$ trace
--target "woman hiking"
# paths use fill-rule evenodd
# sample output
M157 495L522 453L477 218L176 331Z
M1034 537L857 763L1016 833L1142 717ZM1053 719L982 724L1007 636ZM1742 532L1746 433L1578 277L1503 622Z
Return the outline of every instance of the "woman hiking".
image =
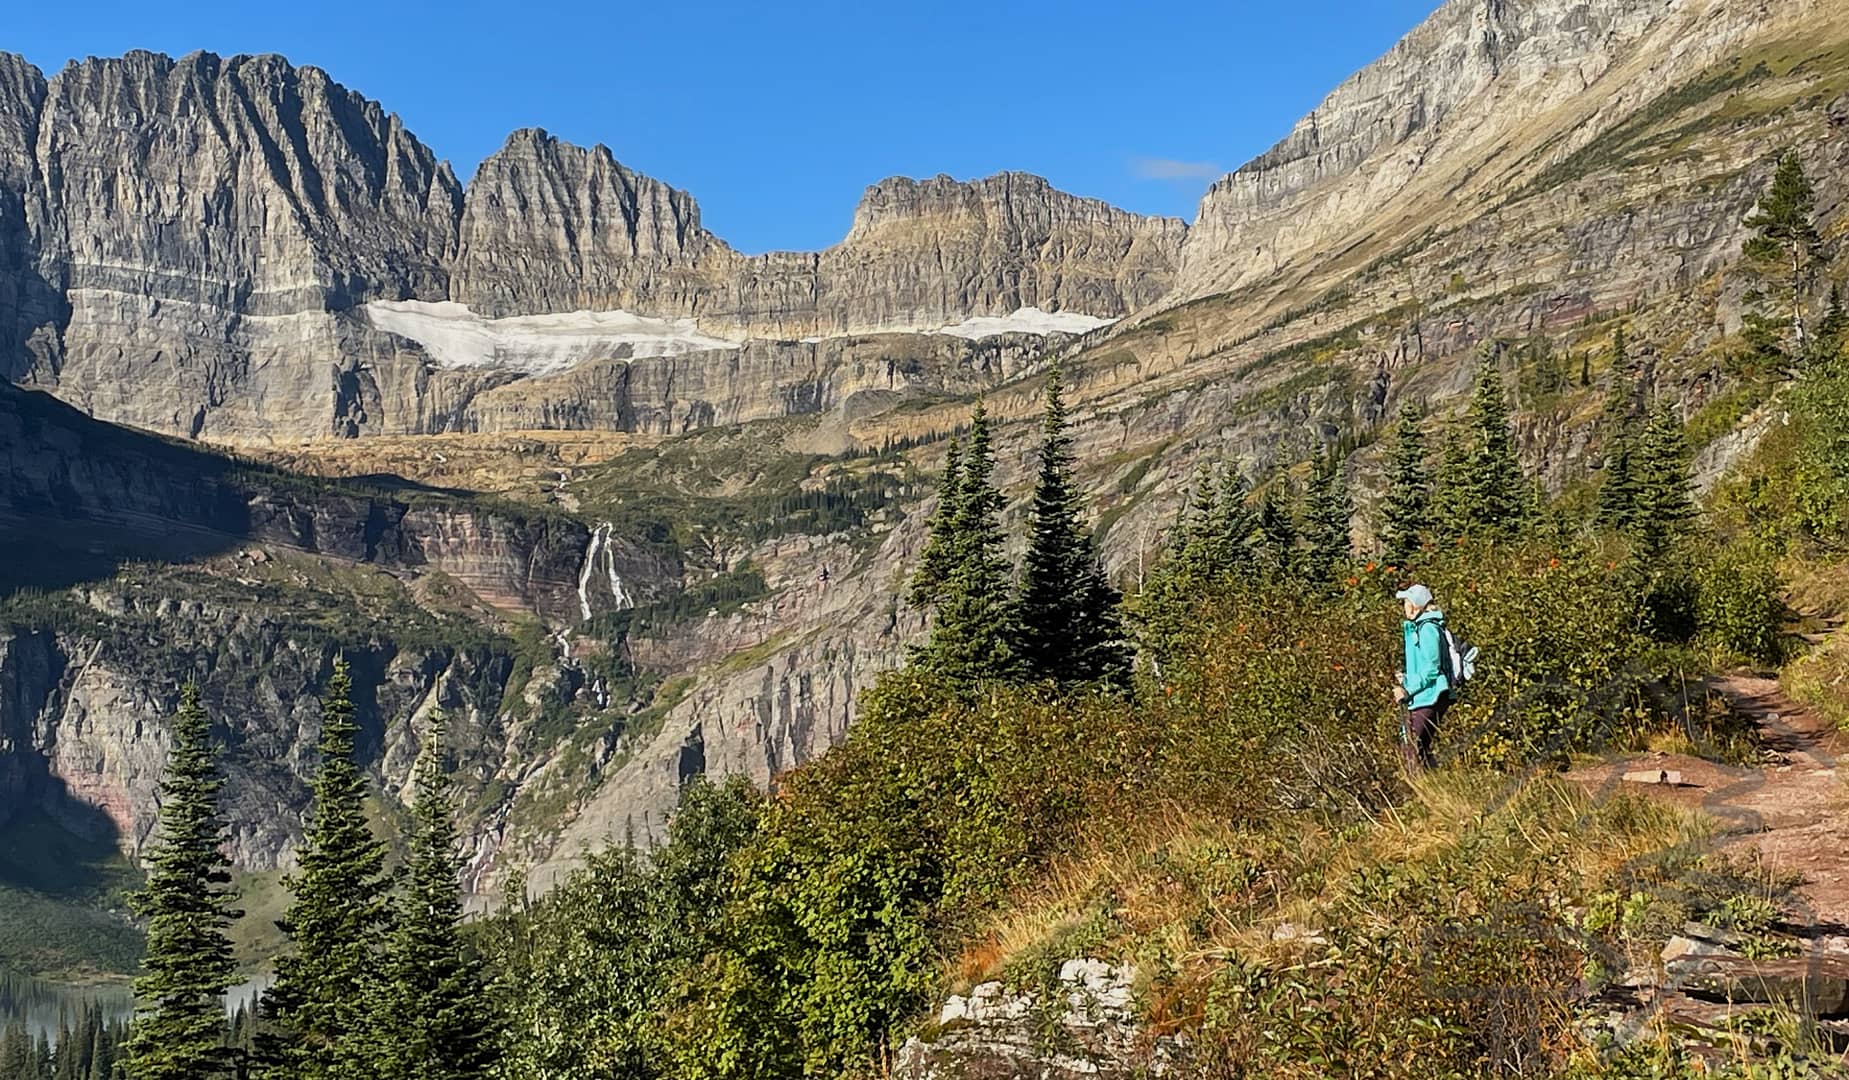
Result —
M1433 593L1426 585L1415 584L1394 594L1403 603L1404 665L1394 689L1394 698L1407 710L1402 725L1402 750L1408 774L1417 775L1436 764L1431 749L1436 730L1452 700L1452 688L1445 662L1444 614L1434 603Z

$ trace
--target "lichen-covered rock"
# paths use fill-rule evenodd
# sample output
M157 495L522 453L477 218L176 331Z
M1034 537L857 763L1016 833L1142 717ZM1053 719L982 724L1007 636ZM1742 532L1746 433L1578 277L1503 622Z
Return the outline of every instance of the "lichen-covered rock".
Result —
M1152 1036L1143 1031L1132 1000L1136 969L1087 957L1065 961L1049 991L1015 990L998 981L984 982L965 994L947 998L930 1028L903 1044L894 1072L906 1080L1069 1080L1081 1077L1111 1078L1186 1075L1186 1042L1172 1036Z

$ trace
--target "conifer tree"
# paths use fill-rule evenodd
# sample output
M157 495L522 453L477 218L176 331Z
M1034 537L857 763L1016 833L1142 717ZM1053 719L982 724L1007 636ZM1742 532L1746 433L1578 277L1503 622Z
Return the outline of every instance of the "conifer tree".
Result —
M1196 469L1191 495L1178 514L1175 526L1170 535L1168 548L1171 554L1179 553L1205 542L1218 504L1218 493L1211 467L1203 461Z
M988 680L1010 677L1017 670L1012 646L1010 569L1003 550L1003 538L999 518L1004 500L991 481L994 464L988 416L980 403L973 416L969 442L964 453L956 509L951 521L953 542L946 561L948 570L937 606L937 617L929 638L917 657L920 666L942 678L949 685L967 691Z
M384 848L371 834L365 812L366 779L355 758L356 725L347 663L339 659L324 691L319 745L320 768L312 784L312 806L292 885L293 899L280 926L293 950L277 959L274 984L265 995L257 1049L257 1075L264 1080L362 1080L376 1075L378 1048L372 1007L377 997L377 964L386 914Z
M125 1073L132 1080L203 1080L228 1074L233 1066L224 1044L225 1028L222 995L237 979L227 928L241 913L234 909L229 863L221 850L224 828L217 801L223 782L217 767L217 752L196 686L187 684L171 726L172 744L160 790L159 832L149 854L148 884L136 899L136 908L147 920L147 949L134 988L138 1005L126 1048ZM61 1043L67 1056L74 1056L75 1045L68 1032Z
M398 894L386 965L384 1048L381 1075L388 1080L478 1080L489 1075L496 1059L496 1034L482 965L461 940L462 905L459 889L460 864L449 778L443 767L442 716L433 717L431 734L417 761L408 856Z
M1307 576L1315 583L1326 584L1333 580L1337 569L1351 558L1353 503L1348 491L1342 461L1337 453L1319 447L1314 453L1311 465L1311 485L1306 503L1306 534L1308 546L1304 556Z
M34 1050L31 1038L27 1032L22 1021L15 1019L9 1021L0 1031L0 1080L38 1080L33 1055Z
M1433 509L1431 534L1435 540L1446 545L1453 545L1468 532L1470 527L1469 484L1469 453L1458 426L1454 424L1446 429L1439 470L1434 485L1432 500Z
M1432 480L1427 462L1422 413L1415 405L1403 408L1396 428L1395 441L1387 472L1387 489L1383 503L1381 536L1385 546L1385 557L1390 565L1405 567L1420 550L1431 527Z
M1652 414L1638 441L1635 459L1636 484L1630 527L1646 554L1656 556L1668 549L1694 516L1695 508L1691 497L1690 454L1684 427L1667 404L1659 404Z
M1250 489L1244 477L1236 468L1227 467L1213 493L1212 507L1206 518L1205 543L1200 551L1206 567L1215 575L1250 576L1257 568L1257 557L1254 547L1258 526L1257 516L1248 504Z
M1601 527L1614 531L1627 531L1632 526L1638 500L1639 471L1636 466L1636 434L1633 430L1634 421L1626 419L1621 426L1608 435L1603 453L1603 475L1598 492L1597 521Z
M1283 578L1297 574L1301 567L1298 549L1299 532L1295 518L1294 496L1287 477L1279 476L1267 487L1261 500L1258 518L1259 532L1265 570L1274 577Z
M1756 233L1744 245L1744 255L1761 266L1764 276L1772 282L1776 291L1763 302L1782 307L1782 315L1760 313L1758 328L1763 336L1770 324L1783 321L1789 336L1788 356L1803 357L1807 351L1804 305L1821 251L1821 238L1814 220L1815 200L1814 190L1794 150L1781 157L1771 187L1745 225ZM1755 327L1749 325L1749 338Z
M1615 531L1627 531L1632 525L1638 503L1638 471L1636 467L1639 434L1637 420L1635 374L1628 360L1624 333L1621 327L1614 336L1614 356L1609 374L1603 417L1602 479L1598 494L1597 520L1602 527Z
M1128 684L1130 665L1118 604L1120 599L1100 565L1090 532L1082 523L1082 495L1072 480L1073 458L1059 370L1055 367L1048 380L1042 427L1040 466L1030 511L1028 546L1010 621L1015 634L1013 649L1023 678L1068 683L1104 680L1120 685Z
M1462 486L1460 497L1466 531L1496 535L1509 535L1520 530L1529 517L1531 487L1522 473L1511 430L1509 409L1493 345L1484 351L1466 422L1470 443L1461 478Z
M928 534L916 569L911 580L908 600L911 605L921 609L931 607L940 599L951 568L952 553L957 545L955 527L962 482L962 465L959 441L953 436L948 445L943 476L940 482L937 503L928 524Z

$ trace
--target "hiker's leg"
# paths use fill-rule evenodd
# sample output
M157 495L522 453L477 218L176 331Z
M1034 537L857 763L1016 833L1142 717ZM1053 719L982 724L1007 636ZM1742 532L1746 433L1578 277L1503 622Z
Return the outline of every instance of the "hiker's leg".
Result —
M1437 732L1450 708L1451 698L1448 693L1441 696L1430 709L1420 748L1421 760L1427 768L1437 767L1433 748Z
M1410 774L1416 775L1424 770L1427 764L1432 712L1430 707L1408 710L1405 717L1405 738L1401 741L1406 770Z

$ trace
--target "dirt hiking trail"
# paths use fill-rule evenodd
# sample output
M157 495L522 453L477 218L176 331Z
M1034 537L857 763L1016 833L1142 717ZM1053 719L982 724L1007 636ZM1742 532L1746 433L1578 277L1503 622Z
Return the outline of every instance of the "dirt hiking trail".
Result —
M1775 873L1800 875L1794 921L1807 926L1811 937L1849 936L1849 786L1838 766L1849 753L1849 737L1810 709L1788 699L1776 679L1743 673L1711 677L1706 686L1757 727L1764 763L1750 767L1730 766L1683 754L1645 753L1574 770L1568 776L1596 791L1627 790L1701 809L1723 822L1718 844L1720 851L1743 854L1756 851ZM1659 780L1665 776L1680 783L1645 782L1640 773Z

